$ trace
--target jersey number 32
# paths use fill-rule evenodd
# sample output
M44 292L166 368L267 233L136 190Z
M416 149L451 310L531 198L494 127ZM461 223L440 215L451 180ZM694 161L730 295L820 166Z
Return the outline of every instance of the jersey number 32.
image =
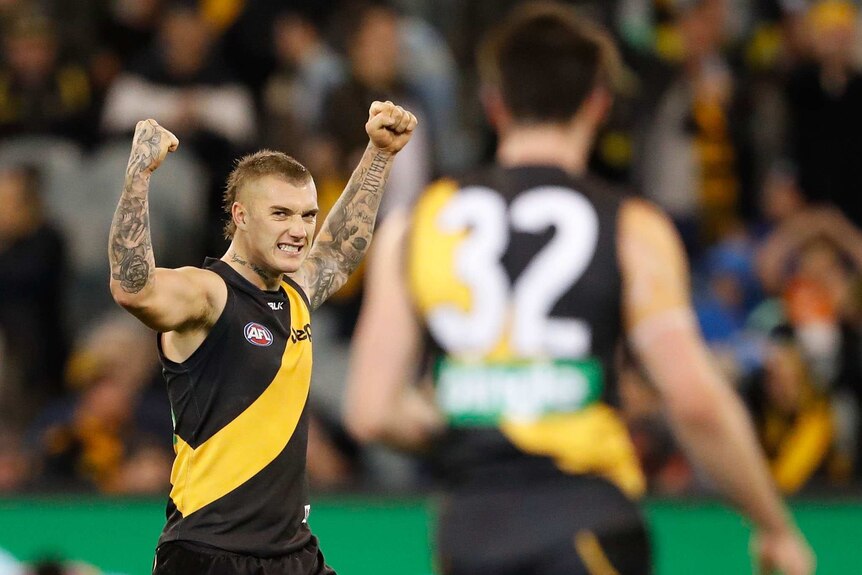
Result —
M483 355L495 349L508 328L511 351L520 358L541 356L579 358L590 354L591 332L588 323L580 319L552 317L551 312L556 303L581 277L592 260L598 241L598 217L593 206L583 195L569 188L550 186L532 188L522 193L508 206L499 194L487 187L473 186L461 190L439 213L436 223L442 233L467 234L454 253L455 276L470 290L472 305L469 312L447 303L435 306L428 315L429 327L436 338L450 351ZM554 232L552 239L531 257L525 269L513 283L501 262L512 240L512 233L542 234L553 226Z

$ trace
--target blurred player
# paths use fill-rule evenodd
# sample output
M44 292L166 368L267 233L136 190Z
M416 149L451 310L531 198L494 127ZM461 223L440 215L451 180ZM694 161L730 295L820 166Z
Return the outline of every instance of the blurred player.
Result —
M396 153L409 141L417 121L411 113L389 102L371 104L366 130L371 140L355 172L312 243L318 209L315 185L307 169L286 155L265 150L240 159L228 180L224 206L230 217L225 231L232 243L221 260L208 259L202 268L156 269L150 238L147 195L150 177L179 140L152 119L137 124L124 187L110 232L111 291L115 301L159 333L158 342L174 419L176 459L173 466L166 524L159 541L153 573L168 575L209 574L311 575L331 573L307 524L309 510L305 473L308 420L306 406L312 366L310 313L339 288L358 264L370 240L384 185Z
M358 438L405 448L430 448L447 482L448 496L441 509L438 546L441 570L448 575L651 574L650 542L636 501L646 488L629 436L616 408L618 401L613 359L623 335L661 392L673 427L693 459L754 524L756 553L764 572L806 575L812 571L812 556L771 483L748 418L733 390L712 367L689 304L688 274L681 244L668 218L645 201L624 198L587 178L587 160L597 129L609 110L618 57L609 37L558 5L524 5L489 37L480 54L484 104L499 135L496 165L463 178L441 180L426 191L411 215L392 215L378 234L353 353L346 408L346 423ZM429 356L435 398L409 383Z

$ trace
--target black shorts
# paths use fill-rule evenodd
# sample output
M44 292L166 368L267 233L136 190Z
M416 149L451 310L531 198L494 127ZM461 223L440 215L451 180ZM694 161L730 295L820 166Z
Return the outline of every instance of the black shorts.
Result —
M153 571L153 575L335 575L335 571L326 565L316 537L312 536L308 544L303 548L293 553L279 557L265 558L239 554L184 542L170 542L162 544L157 550Z
M441 507L438 529L438 559L441 572L445 575L647 575L652 574L650 542L639 507L606 481L590 478L578 478L569 484L535 485L518 489L485 489L471 493L459 493L448 496Z

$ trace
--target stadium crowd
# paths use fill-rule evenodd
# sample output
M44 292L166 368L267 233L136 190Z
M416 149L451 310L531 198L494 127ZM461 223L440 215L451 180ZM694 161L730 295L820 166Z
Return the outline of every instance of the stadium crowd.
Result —
M334 203L365 145L365 112L373 99L398 101L418 113L422 125L392 171L384 209L411 202L438 174L471 168L490 159L494 144L476 97L475 41L515 0L291 0L54 0L0 0L0 494L57 490L165 494L172 460L171 420L152 333L118 311L110 298L104 244L123 178L129 138L137 120L152 116L178 136L182 145L153 179L151 211L154 248L161 266L195 265L222 252L222 184L234 158L264 146L285 151L310 167L324 212ZM749 405L778 484L786 494L807 490L851 491L862 480L862 200L862 40L858 7L846 0L581 0L573 2L617 35L628 67L591 162L595 172L659 204L674 218L692 262L692 296L702 329L717 361ZM309 436L308 476L316 489L422 488L428 479L420 463L374 448L359 448L345 433L339 418L347 349L362 292L361 272L314 317L317 360L312 391L314 417ZM655 495L697 494L710 490L670 437L653 389L636 365L621 371L622 407Z

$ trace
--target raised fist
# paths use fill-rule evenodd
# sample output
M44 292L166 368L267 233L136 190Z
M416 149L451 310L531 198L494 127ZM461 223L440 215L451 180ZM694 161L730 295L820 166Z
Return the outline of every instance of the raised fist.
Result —
M129 172L151 173L159 167L168 153L176 150L179 144L178 139L172 133L161 126L153 118L137 122L128 166Z
M369 119L366 124L366 130L373 145L380 150L394 154L401 150L410 139L418 121L414 115L400 106L397 106L390 101L382 102L374 101L369 110Z

